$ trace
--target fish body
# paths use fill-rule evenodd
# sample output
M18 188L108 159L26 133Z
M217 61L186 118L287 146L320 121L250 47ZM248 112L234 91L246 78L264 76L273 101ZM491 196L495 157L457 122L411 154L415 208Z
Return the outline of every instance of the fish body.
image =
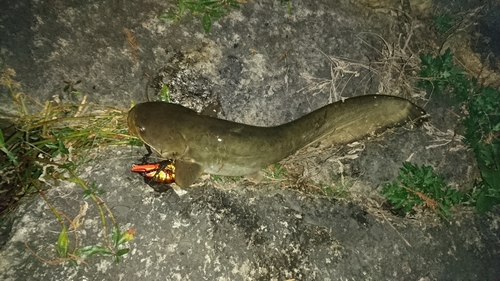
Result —
M180 105L162 102L149 102L138 104L131 109L128 116L128 125L130 133L142 140L165 159L175 160L176 182L180 187L188 187L203 173L227 176L237 176L248 175L258 172L261 168L277 162L292 154L301 148L320 141L336 144L348 143L395 126L402 125L409 121L420 122L425 114L424 110L403 98L381 95L367 95L348 99L327 105L288 123L272 127L262 127L249 125L202 115Z

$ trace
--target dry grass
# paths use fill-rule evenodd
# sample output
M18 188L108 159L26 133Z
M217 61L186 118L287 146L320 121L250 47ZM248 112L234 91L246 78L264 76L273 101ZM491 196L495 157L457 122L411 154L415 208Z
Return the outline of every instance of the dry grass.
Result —
M86 161L92 158L96 148L100 148L112 145L125 145L135 143L136 139L128 134L126 123L127 110L99 104L88 103L85 94L81 98L80 104L66 103L57 100L53 100L42 103L17 90L18 84L14 81L15 71L8 69L2 73L1 80L2 84L8 88L12 96L13 103L17 111L17 117L12 118L11 123L16 124L2 131L3 139L2 147L4 152L0 155L0 194L3 203L1 207L2 216L11 211L24 195L38 191L34 188L42 183L49 184L52 179L65 179L68 175L67 169L73 170Z

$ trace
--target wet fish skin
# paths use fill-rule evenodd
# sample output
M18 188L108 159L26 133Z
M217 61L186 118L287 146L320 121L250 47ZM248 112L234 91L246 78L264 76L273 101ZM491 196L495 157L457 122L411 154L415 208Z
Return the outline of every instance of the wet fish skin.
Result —
M180 105L162 102L149 102L137 104L129 111L128 121L129 132L142 140L165 159L175 160L176 176L176 184L182 187L188 187L203 173L227 176L237 176L248 175L258 172L261 168L280 161L301 148L320 141L336 144L348 143L362 138L368 135L380 132L388 128L402 125L408 122L421 123L426 113L422 108L403 98L383 95L366 95L347 99L327 105L288 123L272 127L262 127L249 125L202 115Z

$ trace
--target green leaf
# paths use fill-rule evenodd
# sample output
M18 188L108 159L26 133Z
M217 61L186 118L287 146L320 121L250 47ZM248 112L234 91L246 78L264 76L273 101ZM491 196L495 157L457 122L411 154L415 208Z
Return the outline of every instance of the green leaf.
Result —
M0 146L0 150L4 152L7 156L14 166L18 166L19 163L16 156L4 146Z
M410 202L408 202L404 207L404 213L407 213L412 210L413 206L414 205Z
M44 145L46 146L46 147L50 149L58 149L58 146L52 143L48 143Z
M449 217L451 214L451 213L448 207L440 206L440 210L441 212L445 217Z
M210 8L210 6L217 6L217 3L218 5L220 1L218 0L215 1L211 0L202 0L202 5L206 8Z
M59 167L61 168L66 169L70 168L68 169L75 169L76 165L74 162L68 162L64 163L64 164Z
M93 192L91 191L93 190L88 189L86 190L84 190L83 195L84 193L83 198L84 199L88 198Z
M112 232L112 238L114 246L115 247L116 247L120 244L119 243L121 236L120 230L118 226L116 225L114 225Z
M204 13L204 15L202 19L202 24L204 29L206 33L209 33L210 29L211 29L212 23L210 16L208 13Z
M201 3L197 2L189 2L185 1L187 2L183 2L186 8L187 8L193 12L194 13L199 13L204 12L205 8L204 7Z
M443 33L447 31L451 28L452 28L454 24L454 20L452 16L449 14L444 14L434 17L435 23L434 25L439 32Z
M234 8L239 8L240 7L238 3L233 1L229 1L229 5Z
M167 85L163 84L161 88L160 95L160 99L161 101L169 103L170 101L170 96L169 89Z
M110 256L114 254L111 252L106 248L101 246L95 245L89 245L91 246L87 246L77 249L74 254L84 259L90 257L96 254L100 254L104 256Z
M123 248L125 249L121 249L117 251L116 256L122 256L128 253L130 249L128 248Z
M179 19L176 13L172 12L166 12L168 13L159 14L157 17L158 19L166 21L174 21L174 22L179 20Z
M399 201L395 206L394 204L394 208L397 209L401 208L404 202L403 201Z
M69 154L69 150L65 147L64 143L60 140L58 142L58 148L61 153L65 154Z
M496 170L487 168L483 166L481 169L481 175L482 177L490 187L496 189L496 190L500 190L500 170Z
M494 198L487 196L486 192L484 189L476 198L476 211L480 214L484 214L492 209L493 206L499 203Z
M187 6L186 8L185 2L181 0L182 1L178 1L178 18L179 18L183 15L186 10Z
M68 254L69 242L67 234L66 226L64 224L56 244L56 249L59 257L62 258L66 258Z
M432 55L430 54L420 54L420 58L423 65L430 65L432 61Z

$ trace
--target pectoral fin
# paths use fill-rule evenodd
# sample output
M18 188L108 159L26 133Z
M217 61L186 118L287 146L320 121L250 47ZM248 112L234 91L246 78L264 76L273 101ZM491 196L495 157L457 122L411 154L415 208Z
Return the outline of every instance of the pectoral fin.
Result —
M264 179L262 174L259 170L258 172L253 173L245 176L246 179L251 182L255 184L261 183L263 179Z
M200 164L193 162L178 159L175 162L175 183L182 188L186 188L190 186L196 179L200 177L203 172L203 168Z

